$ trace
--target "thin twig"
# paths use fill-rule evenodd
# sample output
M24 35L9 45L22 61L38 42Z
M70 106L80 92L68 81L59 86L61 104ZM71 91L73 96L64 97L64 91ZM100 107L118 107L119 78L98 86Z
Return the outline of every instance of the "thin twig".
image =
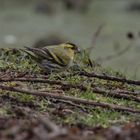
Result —
M140 97L137 97L133 95L128 95L124 92L125 93L121 92L117 92L117 90L109 90L103 89L96 87L94 88L93 88L90 90L94 93L97 93L102 95L112 97L112 98L125 99L134 101L140 103ZM67 84L66 86L66 83L63 87L63 89L67 88L65 89L73 88L77 88L81 90L87 90L87 87L86 87L82 85L77 85Z
M140 81L138 80L134 80L123 78L121 78L113 76L99 74L92 72L94 73L90 73L83 71L80 72L68 75L66 76L72 76L77 75L89 77L89 78L92 77L100 79L113 81L118 82L127 83L127 84L140 86ZM14 81L29 82L35 82L50 83L50 84L53 83L58 84L62 82L58 81L51 81L46 79L32 78L32 77L30 74L29 77L25 78L14 78L16 77L12 78L13 77L7 78L8 77L4 78L0 77L0 82L9 82ZM42 77L45 78L47 77Z
M107 109L113 109L117 111L121 111L131 113L140 113L140 110L136 110L132 108L124 107L126 106L115 105L107 103L103 103L103 102L101 103L90 100L82 99L68 96L64 96L55 94L40 92L39 92L35 90L31 90L33 91L29 90L21 89L14 87L7 86L1 85L0 84L0 89L8 91L12 91L11 93L12 95L12 92L24 93L24 94L36 96L42 97L46 97L51 98L64 100L69 101L71 101L75 103L87 105L95 107L99 107Z
M126 83L132 85L130 84L140 86L140 81L136 80L131 80L129 79L116 77L114 76L102 75L94 73L82 72L80 72L79 75L88 77L92 77L100 79L113 81L118 82Z
M94 87L92 91L96 93L111 97L121 99L125 99L135 101L139 103L140 103L140 97L137 97L133 95L129 95L119 92L118 92L114 90L109 90L99 89L97 86L95 89Z
M131 91L118 89L117 88L116 92L125 94L132 95L137 95L135 96L140 95L140 91Z
M84 91L88 90L87 89L87 87L82 85L83 84L71 84L66 82L51 80L46 79L34 78L14 78L10 79L2 78L4 79L0 79L1 83L2 81L4 82L11 81L15 81L30 82L34 82L47 83L53 85L58 85L62 86L62 89L66 89L64 90L72 88L77 89ZM133 95L128 95L125 93L129 93L128 91L123 93L124 92L118 92L115 90L104 90L100 88L94 87L96 88L93 88L91 89L93 93L96 93L101 94L107 96L109 96L115 98L121 98L134 101L139 102L140 102L140 98ZM134 92L134 94L138 94L136 93ZM133 92L129 92L131 93Z
M96 30L93 36L92 42L90 47L86 49L88 50L87 51L89 55L89 57L91 53L94 47L95 47L96 41L101 32L102 28L103 30L104 24L101 24Z

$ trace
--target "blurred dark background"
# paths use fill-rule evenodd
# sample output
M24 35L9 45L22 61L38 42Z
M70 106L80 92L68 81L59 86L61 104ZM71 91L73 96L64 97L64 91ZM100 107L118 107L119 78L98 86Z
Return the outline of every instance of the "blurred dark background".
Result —
M87 48L92 45L93 35L94 33L100 25L104 24L104 26L96 40L95 48L94 48L91 56L94 60L98 60L103 66L109 68L113 68L117 71L120 71L128 75L132 78L136 79L140 78L140 37L140 0L29 0L0 0L0 47L15 47L32 46L36 47L46 45L57 44L63 42L70 41L77 44L82 48ZM123 52L123 54L109 60L103 59L110 55L115 54L126 48L130 45L130 47ZM127 38L128 34L132 34L133 38Z

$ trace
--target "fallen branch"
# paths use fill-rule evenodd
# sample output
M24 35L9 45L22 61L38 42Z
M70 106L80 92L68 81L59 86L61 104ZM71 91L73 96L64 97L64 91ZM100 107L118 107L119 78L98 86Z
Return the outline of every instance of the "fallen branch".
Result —
M132 95L137 95L135 96L140 95L140 91L131 91L118 89L117 88L116 92L125 94Z
M66 82L51 80L46 79L34 78L15 78L7 79L9 78L4 78L2 79L1 77L0 81L3 82L17 81L26 82L34 82L47 83L53 85L58 85L62 86L62 89L66 89L64 90L72 88L77 89L84 91L88 90L87 89L87 87L82 85L83 84L71 84ZM95 87L96 88L93 88L91 89L93 93L96 93L101 94L107 96L109 96L113 98L125 99L134 101L139 102L140 102L140 98L135 96L138 92L135 93L136 92L133 92L135 94L133 95L126 95L129 93L132 94L132 92L131 92L127 91L123 93L124 92L119 92L116 90L106 90Z
M127 94L127 95L132 95L137 97L137 96L140 96L140 91L136 90L134 91L134 90L126 90L126 89L115 88L117 89L111 90L112 92L115 92L119 94ZM104 85L101 85L99 83L98 84L96 83L96 84L94 83L91 84L91 87L95 88L95 87L98 87L100 90L101 88L105 90ZM109 84L105 85L106 86ZM109 85L109 86L111 86Z
M0 89L8 91L12 91L11 93L12 95L12 92L24 93L24 94L36 96L42 97L46 97L51 98L64 100L69 101L71 101L75 103L87 105L95 107L99 107L107 109L112 109L117 111L121 111L129 113L140 113L140 110L135 110L135 109L122 106L118 105L115 105L107 103L101 103L90 100L83 99L71 97L69 96L65 96L54 94L49 93L39 92L35 90L31 91L31 90L20 89L15 87L6 86L2 85L0 85Z
M70 88L77 88L81 90L87 90L87 88L80 84L79 85L77 84L71 84L69 83L56 80L51 80L39 78L31 78L27 77L29 78L0 78L0 82L11 82L15 81L26 82L41 83L47 83L51 85L57 85L66 86ZM78 74L81 75L89 77L93 77L106 80L110 80L114 81L117 80L117 82L122 82L123 80L125 81L126 79L117 78L117 77L103 75L99 75L94 73L93 73L82 72ZM140 95L140 92L139 91L135 92L124 90L115 90L120 93L136 95ZM140 83L140 81L134 81L132 82L136 82ZM93 85L94 87L94 84Z
M124 92L119 92L116 90L109 90L103 89L96 87L94 88L93 88L90 90L94 93L100 94L106 96L113 97L111 98L125 99L135 101L139 103L140 103L140 97L137 97L133 95L129 95L125 94L130 92L126 92L122 93ZM82 85L78 85L66 84L61 88L66 89L73 88L77 88L81 90L87 90L87 87L86 87Z
M89 77L92 77L100 79L113 81L118 82L127 83L127 84L140 86L140 81L138 80L134 80L123 78L121 78L113 76L106 75L94 73L90 73L83 71L80 72L68 75L66 76L72 76L77 75ZM14 81L29 82L44 82L53 83L49 80L45 79L37 79L39 78L33 79L32 77L34 76L30 75L28 76L30 77L25 78L21 78L9 77L11 78L7 77L9 78L5 77L7 78L3 77L0 77L0 82L9 82ZM61 82L56 81L56 85L58 82L58 84ZM43 77L41 78L47 78L45 77L47 76ZM54 84L54 81L53 82Z
M118 90L108 90L100 89L96 87L96 89L95 87L92 91L96 93L111 97L121 99L125 99L135 101L139 103L140 103L140 97L137 97L133 95L128 95L124 93L118 92L116 91Z
M79 75L88 77L92 77L100 79L113 81L118 82L126 83L129 84L136 85L140 86L140 81L136 80L130 80L125 78L121 78L113 76L103 75L97 74L95 73L81 72L77 74L79 74Z

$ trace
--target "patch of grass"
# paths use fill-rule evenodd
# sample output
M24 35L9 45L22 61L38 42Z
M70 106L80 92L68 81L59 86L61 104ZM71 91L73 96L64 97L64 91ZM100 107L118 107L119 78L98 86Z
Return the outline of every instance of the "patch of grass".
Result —
M134 121L138 121L139 119L138 115L131 114L127 114L122 112L118 112L114 110L107 110L102 108L96 107L89 107L82 105L81 106L84 110L80 108L69 105L65 103L57 102L57 100L53 102L45 98L39 97L35 97L30 95L20 94L9 92L1 91L1 95L6 95L12 97L20 102L25 102L32 103L38 106L33 109L41 113L48 113L55 121L59 123L70 124L76 124L81 123L85 125L101 125L105 127L112 124L120 124L125 122ZM109 90L112 89L119 89L130 90L132 91L136 89L136 87L131 85L132 86L119 82L113 82L94 78L79 76L78 74L73 76L62 76L76 72L72 69L71 69L63 73L53 73L48 75L47 79L52 80L57 80L68 83L73 84L81 84L88 88L86 91L81 91L78 89L71 88L62 92L57 94L63 95L72 96L84 99L91 100L98 102L104 102L112 104L125 106L140 110L140 104L136 102L123 99L118 99L113 97L109 97L106 95L102 95L92 92L92 88L97 87ZM31 60L29 56L24 53L17 50L9 50L2 50L2 54L0 60L0 68L1 72L9 74L13 77L15 72L26 72L32 74L37 78L40 74L40 69L33 60ZM33 89L40 90L46 90L51 93L51 91L58 90L62 90L61 85L50 85L46 83L31 83L23 82L25 83L15 82L7 82L6 85L15 87L24 88L31 90ZM119 77L124 77L126 76L119 72L115 72L111 69L105 69L98 65L96 65L92 68L86 65L87 59L86 56L86 60L79 61L81 65L81 70L92 72L109 75L113 75ZM0 116L9 115L13 113L10 111L10 107L14 103L9 100L5 101L6 106L0 110ZM1 97L0 97L0 100L4 100ZM83 56L82 55L82 59L85 59Z

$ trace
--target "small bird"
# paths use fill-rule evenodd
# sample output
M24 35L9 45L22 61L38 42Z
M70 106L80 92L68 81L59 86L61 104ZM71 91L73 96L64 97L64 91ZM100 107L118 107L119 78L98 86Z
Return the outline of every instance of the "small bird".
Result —
M75 53L79 52L80 51L78 47L75 44L71 43L63 43L58 45L46 46L41 48L37 48L25 47L25 51L24 49L23 51L29 54L33 60L35 60L40 67L48 73L62 71L67 69L71 66L72 66Z

